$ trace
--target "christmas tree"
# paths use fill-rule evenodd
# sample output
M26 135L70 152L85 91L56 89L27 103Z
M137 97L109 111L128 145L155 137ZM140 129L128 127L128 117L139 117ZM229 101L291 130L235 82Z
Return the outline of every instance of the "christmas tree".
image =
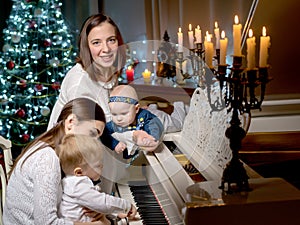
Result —
M75 59L74 38L65 22L60 8L62 3L58 0L13 0L13 6L9 17L6 22L7 26L3 31L3 46L0 61L0 80L1 84L0 89L0 135L12 141L13 147L13 155L17 155L26 144L45 131L47 126L51 110L56 101L60 89L60 85L66 73L74 64Z

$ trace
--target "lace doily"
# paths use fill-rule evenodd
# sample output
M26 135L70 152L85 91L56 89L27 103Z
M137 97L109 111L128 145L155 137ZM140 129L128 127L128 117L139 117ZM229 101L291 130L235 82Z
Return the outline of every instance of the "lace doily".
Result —
M188 158L207 180L214 179L219 179L222 177L223 171L227 163L232 158L232 153L229 144L229 140L225 136L226 129L230 126L231 114L227 112L227 107L219 111L213 112L209 103L207 89L197 88L192 96L190 106L190 110L185 120L181 134L180 145L184 148L183 152ZM217 81L210 91L210 96L212 100L220 98L220 87ZM249 120L245 120L244 116L240 116L242 127L248 127Z

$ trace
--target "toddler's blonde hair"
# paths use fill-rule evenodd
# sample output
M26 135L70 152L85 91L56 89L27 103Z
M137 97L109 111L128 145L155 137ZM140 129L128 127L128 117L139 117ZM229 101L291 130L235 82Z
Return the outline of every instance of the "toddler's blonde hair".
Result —
M104 145L97 139L93 137L87 135L77 134L67 134L63 139L61 144L56 148L56 152L59 158L62 169L65 175L69 175L73 174L75 167L85 167L89 165L91 166L97 162L101 161L102 164L103 158L103 152L105 149Z

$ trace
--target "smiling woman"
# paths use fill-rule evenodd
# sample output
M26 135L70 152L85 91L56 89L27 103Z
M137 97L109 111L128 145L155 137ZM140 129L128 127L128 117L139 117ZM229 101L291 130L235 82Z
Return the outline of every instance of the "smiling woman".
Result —
M101 69L101 67L108 68L113 65L114 60L115 61L117 53L118 47L118 41L115 35L115 32L114 27L107 22L105 22L96 27L92 30L91 31L88 36L88 43L91 54L94 61L95 66ZM106 73L102 73L98 78L97 76L98 79L105 82L108 81L110 77L105 77ZM110 75L111 77L111 74L107 74Z
M108 90L117 85L117 79L125 62L125 48L123 44L123 40L120 32L118 28L111 18L102 14L96 14L87 19L82 27L79 39L79 57L76 64L67 74L62 82L61 91L50 118L48 129L52 127L57 120L57 117L63 106L67 102L77 97L86 97L100 104L104 111L108 122L110 119L110 114L108 106Z

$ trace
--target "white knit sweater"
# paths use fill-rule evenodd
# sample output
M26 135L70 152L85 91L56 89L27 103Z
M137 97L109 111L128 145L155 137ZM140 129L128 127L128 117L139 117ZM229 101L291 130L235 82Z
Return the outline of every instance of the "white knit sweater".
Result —
M21 167L23 161L26 156L34 151L35 147L27 152L17 165L10 178L8 184L6 198L3 215L3 221L4 225L31 225L35 224L48 225L61 225L74 224L70 220L58 218L58 206L61 200L62 191L61 182L61 171L58 157L53 149L49 147L46 147L38 151L28 158Z

